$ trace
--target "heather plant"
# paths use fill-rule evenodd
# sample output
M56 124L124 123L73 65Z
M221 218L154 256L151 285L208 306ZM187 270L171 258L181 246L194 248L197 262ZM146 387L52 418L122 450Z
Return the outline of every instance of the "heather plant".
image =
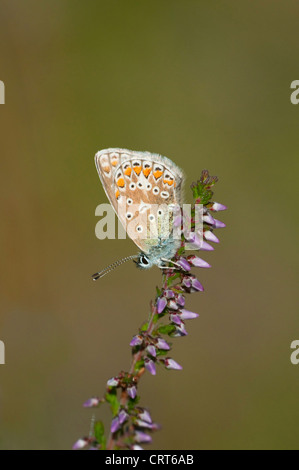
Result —
M198 313L190 311L185 308L186 295L204 291L202 284L191 271L194 268L211 268L208 263L196 255L186 253L186 245L194 251L211 251L215 249L208 242L219 243L218 239L214 233L216 229L225 227L224 223L214 218L215 212L226 210L226 206L212 201L213 193L212 189L219 178L209 175L208 170L203 170L200 179L191 185L193 196L193 203L191 211L191 216L187 223L189 230L186 231L183 216L175 222L181 226L181 241L180 246L170 264L168 269L161 270L162 276L161 286L157 288L155 298L150 303L148 319L141 327L130 343L132 354L132 361L128 371L122 371L115 375L107 381L105 393L100 397L93 397L86 401L83 406L87 408L98 408L104 405L109 405L112 415L110 429L106 434L102 421L93 422L89 436L81 438L74 445L72 449L120 450L124 449L139 450L145 444L152 443L152 433L159 429L159 425L154 422L148 409L140 404L141 399L138 393L139 384L142 376L147 372L155 376L159 367L179 371L183 367L171 356L172 344L173 340L187 335L186 325L188 321L198 317ZM195 207L200 204L202 209L202 233L195 232Z

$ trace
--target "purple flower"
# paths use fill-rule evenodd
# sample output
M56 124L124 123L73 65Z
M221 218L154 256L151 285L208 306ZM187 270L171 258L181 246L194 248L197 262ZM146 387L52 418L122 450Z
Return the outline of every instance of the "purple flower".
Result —
M135 346L141 345L143 341L143 339L142 335L138 335L134 336L130 343L130 346L134 347Z
M167 304L167 301L165 297L160 297L159 299L158 297L157 304L157 313L160 314L163 312Z
M218 243L219 243L219 239L215 236L213 232L209 231L205 231L204 234L205 239L211 242Z
M114 378L109 379L107 382L107 386L110 387L117 387L119 385L119 381L118 378L112 377Z
M184 323L182 321L181 325L177 326L175 332L170 336L174 337L178 337L187 336L188 334L188 332L186 331Z
M180 316L183 320L195 319L196 318L199 316L197 313L193 312L183 309Z
M120 425L121 425L128 419L128 415L125 410L122 409L119 413L119 415L118 416Z
M135 386L134 385L127 387L127 392L129 396L131 399L135 399L135 398L137 394L137 390Z
M159 349L164 350L169 350L170 348L169 344L163 339L162 338L158 338L156 343L156 347Z
M83 407L90 408L90 407L94 407L98 406L100 401L99 398L91 398L87 400L83 405Z
M226 224L221 221L220 221L216 219L214 219L214 224L212 225L216 228L222 228L226 227Z
M205 268L209 268L212 266L209 264L204 260L194 255L189 255L187 259L189 260L187 261L193 265L193 266L198 267Z
M139 418L143 421L146 421L148 423L152 423L152 420L150 414L147 410L143 409L140 413L138 413Z
M146 357L144 359L145 367L152 375L156 375L156 369L154 361Z
M134 444L131 448L131 450L144 450L142 447L136 444Z
M120 422L118 417L116 417L112 420L110 429L111 433L115 433L118 429L119 431L120 426Z
M185 304L185 297L181 294L179 294L177 298L177 302L179 305L179 306L183 307Z
M172 359L170 358L166 358L164 362L166 368L169 369L178 370L182 370L182 366Z
M193 277L195 278L192 278L192 288L196 291L204 291L204 288L197 278Z
M189 289L189 287L190 289L192 284L191 281L190 276L184 276L183 278L182 285Z
M175 296L174 292L170 289L168 289L164 291L164 294L168 300L169 299L174 298Z
M72 448L74 450L79 450L85 448L88 444L89 440L86 438L82 438L84 439L80 439L76 441Z
M174 218L174 222L173 223L174 227L178 227L181 226L182 222L182 218L181 215L179 215Z
M135 423L138 427L142 427L144 428L151 429L153 428L153 424L139 419L137 419Z
M148 345L146 349L149 354L154 357L156 357L156 350L155 346L151 345Z
M135 436L135 441L138 443L151 443L152 441L152 437L147 434L141 431L136 431Z
M178 325L181 325L182 321L180 317L180 315L176 314L170 314L170 320L174 323Z
M207 243L208 242L202 241L201 247L200 249L204 251L213 251L214 249L215 248Z
M182 269L186 271L190 271L191 269L191 268L188 262L185 258L180 258L177 262L181 267Z
M168 308L172 310L177 310L178 308L177 304L174 300L170 300L169 302L168 300Z
M203 221L208 224L213 225L214 223L214 218L209 214L203 216Z
M202 244L202 240L196 233L192 232L190 234L186 235L186 240L190 243L196 247L194 248L201 248Z
M216 202L214 202L211 208L212 211L223 211L227 209L228 208L224 205Z

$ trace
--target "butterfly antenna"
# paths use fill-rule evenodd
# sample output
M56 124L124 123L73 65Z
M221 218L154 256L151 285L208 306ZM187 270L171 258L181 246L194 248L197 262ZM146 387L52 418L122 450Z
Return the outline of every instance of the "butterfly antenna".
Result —
M138 255L131 255L115 262L105 268L99 272L96 273L92 275L92 279L95 281L100 278L104 276L125 262L133 259L138 258Z

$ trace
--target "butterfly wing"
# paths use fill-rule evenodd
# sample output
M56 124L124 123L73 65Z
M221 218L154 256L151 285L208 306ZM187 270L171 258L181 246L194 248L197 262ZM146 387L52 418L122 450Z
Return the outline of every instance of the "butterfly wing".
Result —
M95 157L96 167L103 186L109 200L129 236L143 252L148 253L152 246L156 246L160 240L169 238L173 229L173 218L168 216L169 207L181 205L183 173L170 159L159 155L147 152L139 152L122 149L105 149L97 153Z

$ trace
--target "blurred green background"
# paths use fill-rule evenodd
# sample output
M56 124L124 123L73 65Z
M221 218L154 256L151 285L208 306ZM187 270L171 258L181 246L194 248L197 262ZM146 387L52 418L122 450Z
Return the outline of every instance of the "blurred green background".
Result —
M298 281L298 252L296 244L298 226L298 139L299 107L290 103L290 83L299 78L298 1L265 0L225 1L156 1L0 0L0 78L6 84L6 104L0 107L1 199L0 339L6 344L6 365L0 366L0 449L69 449L77 438L88 433L92 411L81 408L86 398L103 393L107 379L130 364L129 340L146 317L160 274L157 268L141 273L130 262L95 284L89 275L120 257L137 252L131 240L98 240L95 236L95 207L106 200L93 162L95 151L111 146L157 152L172 158L186 173L186 202L192 198L189 186L205 167L220 178L214 199L230 208L219 216L228 226L217 233L222 241L215 251L203 256L214 268L198 272L206 292L188 298L188 309L200 312L200 319L189 325L189 337L175 340L172 356L185 367L181 373L161 370L155 378L146 374L140 385L141 404L150 408L154 419L164 427L154 435L153 449L280 449L299 448L298 430L299 418L298 400L299 368L290 363L290 342L299 337L299 322L296 298ZM104 410L97 414L108 423L109 414Z

